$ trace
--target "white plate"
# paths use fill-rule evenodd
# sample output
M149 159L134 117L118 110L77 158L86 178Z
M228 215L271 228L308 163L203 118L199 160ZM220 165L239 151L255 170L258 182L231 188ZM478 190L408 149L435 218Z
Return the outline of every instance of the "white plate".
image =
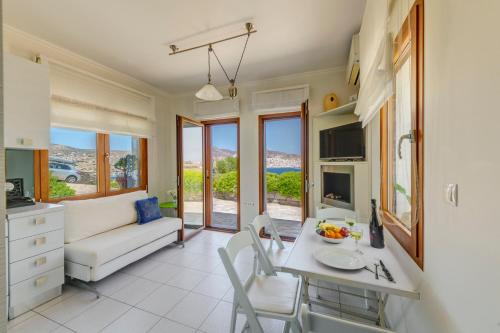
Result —
M347 270L357 270L362 268L366 266L365 261L359 253L349 250L341 248L331 247L322 247L313 253L314 258L320 262L328 266L335 268Z

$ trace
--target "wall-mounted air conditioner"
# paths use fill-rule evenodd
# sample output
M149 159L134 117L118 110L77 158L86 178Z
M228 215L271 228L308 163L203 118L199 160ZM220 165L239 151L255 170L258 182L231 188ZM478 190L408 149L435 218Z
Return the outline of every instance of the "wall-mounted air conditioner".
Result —
M256 91L252 93L252 107L253 111L258 113L277 112L300 111L302 103L306 101L309 97L309 85L301 85L297 86L261 91Z
M351 86L357 86L359 83L360 68L359 45L359 34L353 35L351 45L348 62L346 70L346 83Z

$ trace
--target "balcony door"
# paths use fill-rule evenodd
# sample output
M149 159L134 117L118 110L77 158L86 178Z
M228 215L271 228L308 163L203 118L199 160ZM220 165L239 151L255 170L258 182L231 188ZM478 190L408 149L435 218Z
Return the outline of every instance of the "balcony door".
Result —
M206 211L205 216L207 228L225 231L240 231L239 172L239 118L232 118L230 119L221 119L206 121L202 122L205 126L205 157L206 165L205 193Z
M185 240L202 230L205 226L205 196L204 192L205 186L205 146L204 139L205 133L204 124L181 116L177 116L177 133L178 193L178 216L183 220L183 227L180 233L180 239Z
M294 239L298 236L304 220L307 216L308 173L307 160L307 106L305 102L301 111L288 113L268 114L259 116L259 207L260 213L267 213L273 220L281 237L290 239Z

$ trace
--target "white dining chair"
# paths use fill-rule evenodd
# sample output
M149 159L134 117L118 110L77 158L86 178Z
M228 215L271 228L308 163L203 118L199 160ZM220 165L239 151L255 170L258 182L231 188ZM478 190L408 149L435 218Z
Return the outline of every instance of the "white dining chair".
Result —
M332 332L353 333L394 333L394 331L364 324L345 319L312 312L307 304L303 304L301 309L302 315L303 333L328 333Z
M280 270L280 266L284 263L290 254L289 249L286 248L278 233L277 229L272 220L266 213L255 217L251 224L249 224L248 228L258 247L259 253L263 256L262 261L266 261L268 260L275 270ZM264 227L270 236L269 244L266 248L260 237L260 232Z
M316 218L321 219L344 219L345 217L352 218L357 219L356 212L351 210L342 208L334 207L317 207L316 210Z
M301 295L301 279L290 276L279 276L273 275L266 265L262 265L265 275L256 274L253 270L246 279L241 279L234 266L234 262L239 252L251 246L257 252L257 246L254 239L249 231L241 231L231 237L226 246L218 249L218 252L234 289L233 306L230 327L230 332L234 333L238 313L245 314L247 319L244 327L249 327L252 333L264 333L263 329L258 319L261 317L285 321L284 332L289 332L291 328L294 333L301 333L302 331L299 320L300 303Z

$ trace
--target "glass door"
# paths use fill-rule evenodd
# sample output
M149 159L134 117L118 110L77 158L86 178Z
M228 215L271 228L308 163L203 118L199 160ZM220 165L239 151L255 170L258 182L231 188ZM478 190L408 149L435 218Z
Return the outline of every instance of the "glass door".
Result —
M304 112L293 112L280 114L265 115L259 116L260 173L260 213L267 213L272 219L281 237L295 239L298 235L307 212L307 177L306 162L307 156L306 152L305 141L307 121Z
M178 216L183 220L183 229L181 233L180 239L185 240L197 232L202 230L205 225L204 212L205 208L204 195L205 179L204 156L204 125L200 123L181 116L177 116L177 122L178 188Z
M206 225L210 228L234 231L240 230L239 224L239 119L235 119L224 119L204 122L206 131L206 168L207 172L206 187L206 204L207 208L206 217Z

